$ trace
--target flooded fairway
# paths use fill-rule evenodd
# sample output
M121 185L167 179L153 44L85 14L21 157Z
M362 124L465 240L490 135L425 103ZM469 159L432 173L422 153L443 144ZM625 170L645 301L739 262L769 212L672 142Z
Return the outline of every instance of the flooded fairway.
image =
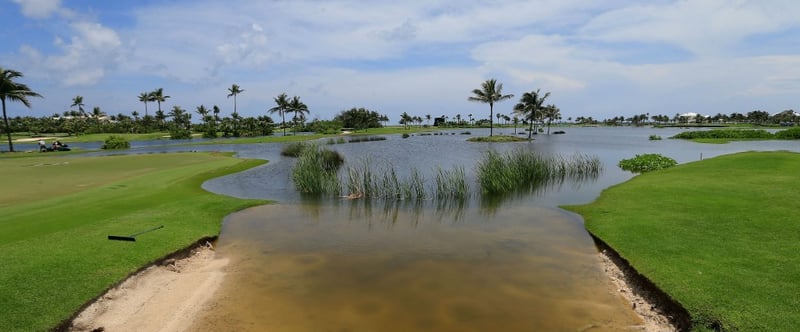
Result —
M455 202L362 200L307 201L291 184L291 169L296 161L279 155L280 145L235 146L240 156L270 159L269 165L205 182L204 189L243 198L275 199L282 203L249 209L227 217L218 243L217 254L230 260L226 280L192 330L217 331L615 331L635 329L642 323L605 273L596 249L579 218L556 208L560 205L589 203L604 189L634 176L616 167L617 161L642 153L660 153L684 163L729 153L753 150L799 150L793 141L747 142L708 145L679 140L649 141L648 135L671 136L682 129L626 128L568 128L568 135L540 135L534 142L514 144L483 144L467 142L462 135L416 136L405 139L393 134L385 140L366 143L325 145L345 155L345 166L369 158L377 163L392 163L400 174L416 167L428 180L435 178L435 170L464 166L469 184L477 185L475 163L488 151L530 150L548 155L581 153L600 157L605 169L597 178L559 183L495 200L475 197L462 203Z
M343 201L330 206L274 205L252 208L229 217L218 245L218 253L231 259L226 280L216 298L193 330L300 331L578 331L616 331L642 323L612 288L599 263L595 248L579 219L555 209L514 205L488 214L477 208L465 208L458 213L408 207L365 207L362 202Z

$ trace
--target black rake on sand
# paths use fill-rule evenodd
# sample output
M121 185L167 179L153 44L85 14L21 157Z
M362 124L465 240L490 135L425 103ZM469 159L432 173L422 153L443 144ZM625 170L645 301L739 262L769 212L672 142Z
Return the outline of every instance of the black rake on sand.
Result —
M142 231L126 236L108 235L108 240L112 240L125 241L135 242L136 240L136 236L153 231L160 229L164 227L165 226L161 225L156 227Z

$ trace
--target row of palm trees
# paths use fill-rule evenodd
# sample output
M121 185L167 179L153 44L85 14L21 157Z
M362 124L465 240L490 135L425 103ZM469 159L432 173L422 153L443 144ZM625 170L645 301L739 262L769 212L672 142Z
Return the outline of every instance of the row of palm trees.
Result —
M546 119L549 133L549 125L553 120L557 120L561 118L560 111L555 105L544 105L545 100L550 96L550 91L542 94L539 88L538 90L523 93L518 104L515 105L513 109L523 120L529 124L528 137L530 140L535 129L533 127L535 123ZM503 85L493 78L487 80L481 84L481 88L472 90L473 95L467 98L470 101L489 104L490 108L490 113L489 117L490 125L490 136L493 136L493 107L495 103L513 98L514 94L502 94ZM498 114L498 120L502 117Z
M268 110L271 114L278 113L281 117L284 137L286 134L286 124L285 117L286 113L293 112L294 116L292 120L294 124L294 128L297 128L298 122L303 123L305 120L305 115L310 113L308 106L300 100L300 97L294 95L290 100L286 93L282 93L275 97L274 101L276 105Z

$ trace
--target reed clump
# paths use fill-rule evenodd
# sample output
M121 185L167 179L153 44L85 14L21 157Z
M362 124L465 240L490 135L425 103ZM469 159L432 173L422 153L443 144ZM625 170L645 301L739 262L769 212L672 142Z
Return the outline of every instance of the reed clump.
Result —
M281 151L281 156L295 157L299 157L302 153L302 152L310 145L304 142L295 142L284 145Z
M386 137L382 136L354 136L349 138L348 143L371 142L374 141L382 141L387 139Z
M598 176L602 169L602 164L598 158L580 154L568 157L557 155L546 155L521 149L517 149L504 154L493 151L487 152L477 165L478 180L482 195L487 195L508 193L528 188L537 188L556 183L560 183L568 179L581 180Z
M337 152L329 149L324 149L312 144L305 147L300 154L292 173L292 178L296 187L300 192L312 194L332 194L337 195L341 192L341 187L338 175L338 171L345 159Z
M393 165L387 164L379 168L373 167L372 161L368 159L364 159L361 163L348 168L347 173L347 178L345 182L345 189L351 195L371 199L402 200L425 200L428 196L425 186L425 177L415 168L411 169L409 175L405 178L401 178L397 175L397 171Z

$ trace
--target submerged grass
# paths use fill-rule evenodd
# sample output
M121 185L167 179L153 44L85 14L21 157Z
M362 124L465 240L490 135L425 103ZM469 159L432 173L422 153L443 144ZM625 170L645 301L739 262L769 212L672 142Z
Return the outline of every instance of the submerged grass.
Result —
M464 200L470 197L470 187L466 180L464 169L463 167L457 167L451 170L444 170L439 167L435 180L435 196L441 200Z
M525 189L541 187L553 183L560 183L567 179L581 180L599 175L602 170L602 165L599 158L578 154L569 157L559 156L547 156L542 154L521 149L517 149L505 154L490 151L480 160L477 167L478 179L482 194L486 195L503 194Z
M343 164L344 159L338 152L321 148L319 146L312 144L303 149L292 172L292 179L297 189L303 193L312 194L331 194L338 195L340 192L340 183L337 175L339 167Z
M292 142L284 145L281 151L281 156L295 157L299 157L302 153L309 145L308 143L300 141L302 142Z
M412 168L409 175L403 179L398 176L395 168L392 164L387 164L380 168L373 167L373 162L369 159L363 159L361 163L348 168L347 177L345 184L346 192L368 199L405 200L423 200L429 197L425 187L425 178L417 169Z

